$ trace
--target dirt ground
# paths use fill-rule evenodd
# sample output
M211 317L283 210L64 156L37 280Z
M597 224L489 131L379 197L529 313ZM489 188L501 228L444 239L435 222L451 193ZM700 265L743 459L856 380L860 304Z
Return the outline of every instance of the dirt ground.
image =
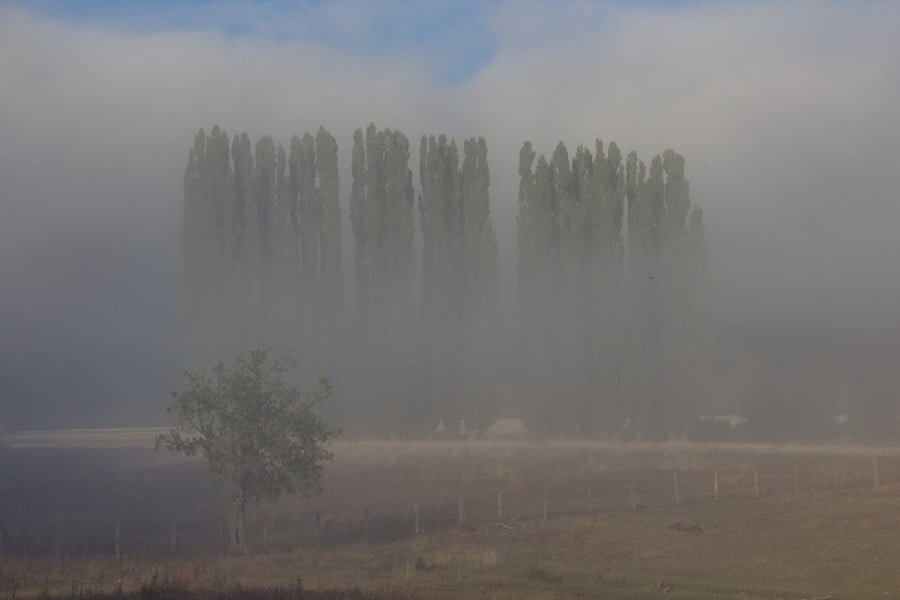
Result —
M222 554L222 494L207 484L202 463L143 450L18 450L4 460L8 477L0 477L0 510L5 516L4 556L0 561L0 596L71 595L73 590L135 590L151 581L166 581L193 588L225 590L236 584L249 588L304 585L306 589L400 590L421 597L551 597L814 598L900 598L900 450L885 448L630 443L357 442L335 444L336 461L326 469L323 494L312 499L290 498L252 510L248 522L251 556L240 560ZM120 531L120 556L116 560L113 539L116 522Z

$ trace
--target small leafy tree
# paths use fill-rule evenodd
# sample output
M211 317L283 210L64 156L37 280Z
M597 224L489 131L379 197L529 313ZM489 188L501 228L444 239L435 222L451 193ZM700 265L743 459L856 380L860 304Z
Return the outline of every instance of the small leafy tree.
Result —
M180 393L172 393L174 402L168 409L175 422L174 428L156 438L156 447L193 456L201 452L208 462L210 470L217 479L231 485L230 544L232 551L245 555L244 516L247 504L273 500L284 494L319 495L322 463L334 459L327 442L340 431L332 430L313 411L313 407L330 396L331 388L327 379L319 379L319 390L303 397L298 390L284 382L283 376L297 366L289 354L273 355L269 349L252 350L247 358L239 357L231 370L220 361L213 370L213 376L185 371L186 389Z

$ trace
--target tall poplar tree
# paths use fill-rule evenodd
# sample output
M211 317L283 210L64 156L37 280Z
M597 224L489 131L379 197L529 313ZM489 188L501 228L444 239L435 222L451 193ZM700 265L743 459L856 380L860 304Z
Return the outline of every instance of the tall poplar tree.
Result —
M259 215L253 186L254 160L250 138L245 132L233 138L231 152L234 176L235 204L235 211L238 222L235 254L237 277L235 299L237 316L235 342L241 349L254 346L260 340L257 331L260 324L259 309L258 269L260 257Z
M322 318L325 323L333 327L343 308L343 281L341 269L341 210L339 196L338 148L335 138L321 126L316 137L316 165L319 177L319 198L320 216L318 229L319 249L318 255L321 259L321 296Z
M528 346L533 364L528 370L533 373L543 372L538 383L530 387L545 396L553 395L552 407L547 402L534 418L545 424L548 433L593 435L598 427L606 432L620 401L618 386L622 362L621 352L611 348L622 339L621 329L624 190L624 182L618 145L610 144L610 157L604 155L602 143L597 139L594 156L585 146L579 146L571 162L564 143L557 144L550 162L540 156L532 178L525 177L520 188L520 277L533 282L520 287L521 312L526 320L523 329L532 339ZM524 162L533 157L527 144L520 155ZM540 387L549 386L552 392Z
M228 157L228 135L216 125L207 136L202 128L195 136L184 178L185 190L183 236L184 258L184 302L188 336L186 349L189 365L206 359L211 351L226 340L216 323L226 317L223 293L232 275L230 254L235 233L231 172Z
M183 210L182 243L183 266L182 275L182 298L186 362L191 366L198 364L202 357L201 353L203 329L201 321L202 311L202 294L198 280L202 271L202 238L203 214L200 202L200 180L198 162L197 137L189 151L187 164L183 178L184 195Z
M527 383L523 394L527 394L526 418L533 429L554 432L559 429L559 415L554 399L559 390L559 309L554 297L561 284L561 271L559 237L559 206L555 188L552 165L541 155L535 164L531 143L526 143L520 153L520 199L517 237L520 241L519 288L519 301L523 352L523 379Z
M590 242L588 264L590 283L589 297L592 310L587 313L592 324L589 357L591 364L589 381L590 399L581 410L581 418L586 433L608 435L622 422L623 402L621 386L623 371L626 324L626 299L624 281L624 242L623 238L625 183L621 152L615 142L610 142L605 155L601 141L596 140L590 186L592 201L587 216Z
M627 353L629 365L628 388L632 404L630 416L637 431L652 436L681 435L703 397L708 379L709 341L708 265L701 213L691 207L688 181L685 177L685 160L671 149L662 154L653 157L648 172L633 153L629 155L626 168L629 228L628 249L628 294L630 311Z
M490 210L490 174L487 156L487 145L483 137L467 139L464 143L464 156L460 171L460 187L462 199L463 232L462 273L463 288L461 305L464 317L462 351L463 394L462 401L463 412L475 427L483 429L498 415L498 373L503 371L501 347L499 341L502 333L498 291L498 248Z
M487 146L483 137L467 139L464 144L464 158L461 170L460 186L462 191L464 243L465 248L463 260L466 298L464 305L477 314L484 310L491 312L495 309L498 300L497 275L498 248L490 211L489 189L490 185L490 174L487 157Z
M636 309L632 324L640 368L636 373L634 406L632 410L633 424L642 436L661 437L665 431L663 408L661 369L661 286L660 233L664 211L664 193L665 187L661 157L655 155L645 177L645 167L643 163L639 163L635 205L635 244L629 243L629 251L634 253L636 269L629 273L633 285L631 303Z
M490 349L496 341L496 268L497 250L489 209L489 175L486 144L482 138L465 140L462 165L455 141L443 135L433 136L422 138L420 148L420 178L422 193L419 199L419 210L423 236L422 295L428 382L429 412L432 421L442 420L454 424L465 419L471 426L484 427L494 414L493 393L484 369L484 362L497 358L490 355Z
M368 300L371 290L371 241L368 236L367 203L366 204L368 175L366 167L366 149L362 131L358 129L354 133L352 150L351 171L352 181L349 205L352 228L355 239L354 259L360 308L361 313L363 303Z
M585 312L590 298L586 298L588 278L587 265L589 240L586 213L593 198L583 192L582 180L589 178L590 156L583 147L579 147L571 166L566 146L559 141L550 163L553 192L558 207L559 235L560 286L554 295L555 314L559 315L554 332L559 340L556 354L557 408L557 428L564 432L572 431L581 426L576 415L577 408L589 394L585 358L588 353L590 319Z
M268 227L269 262L268 291L268 318L266 343L281 347L295 347L295 336L299 326L298 302L299 252L296 226L294 222L295 197L288 171L288 155L280 143L276 151L275 166L275 192L274 203L269 212Z
M666 393L664 420L670 432L677 435L683 432L702 399L704 382L708 379L708 309L706 305L709 293L705 244L701 211L691 205L689 184L685 176L685 161L682 155L668 148L661 156L663 170L665 174L663 223L660 242L661 264L661 293L660 324L661 380Z
M425 354L427 418L435 422L440 418L454 425L463 416L459 404L461 376L460 365L461 344L460 295L462 291L461 269L462 263L462 207L458 166L458 153L455 141L448 141L444 134L435 139L433 135L427 138L423 135L420 146L420 182L422 191L418 205L423 238L422 283L422 307Z
M321 268L319 238L321 208L316 187L316 156L315 139L307 132L302 138L294 138L292 145L292 155L298 185L298 218L300 241L301 271L300 288L302 312L304 325L312 320L316 319L319 309L319 292Z
M273 248L273 232L275 225L277 184L276 179L276 147L271 137L263 136L257 141L255 151L255 162L253 174L253 195L257 210L259 245L259 254L257 268L259 287L259 329L255 334L261 344L269 343L269 338L272 299L271 280Z
M377 131L373 123L366 130L364 141L361 130L355 131L352 170L354 179L351 197L351 217L356 238L356 262L359 285L359 304L361 340L357 349L357 360L361 366L355 394L362 419L378 425L382 432L411 429L422 417L414 341L416 336L412 287L414 271L414 227L412 174L408 167L409 157L409 141L400 131Z

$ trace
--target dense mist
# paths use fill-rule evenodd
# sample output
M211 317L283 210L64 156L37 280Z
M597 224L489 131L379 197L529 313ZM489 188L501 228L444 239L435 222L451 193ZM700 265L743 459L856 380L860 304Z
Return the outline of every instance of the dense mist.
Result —
M522 304L522 153L526 141L549 167L577 163L581 144L596 158L595 139L621 144L623 170L632 149L651 172L654 157L673 147L683 156L692 205L700 205L709 263L708 326L703 343L671 329L676 348L704 358L702 394L689 383L633 372L630 380L679 390L691 408L665 418L664 436L683 430L689 414L742 414L755 420L759 437L814 437L831 433L834 414L857 415L865 434L883 432L895 406L900 296L900 208L894 171L900 160L900 45L896 38L897 7L889 4L693 5L657 9L567 4L554 9L509 2L490 9L479 21L479 35L492 41L481 62L459 77L452 66L466 63L466 49L452 43L436 48L353 45L366 26L338 11L317 13L341 43L281 29L273 16L254 12L249 31L236 36L197 20L179 28L156 22L141 29L3 6L0 16L0 428L157 424L185 366L204 367L247 344L287 345L295 338L279 325L294 322L303 378L326 375L336 383L332 419L378 423L371 434L390 435L414 397L425 407L408 428L423 432L437 418L456 419L471 408L435 409L485 396L478 424L499 416L522 416L553 435L584 424L583 392L599 397L614 372L663 359L624 342L614 326L641 321L633 303L594 296L614 286L570 294L542 273L528 299L559 292L557 307ZM242 326L265 335L228 342L192 330L207 327L191 307L190 245L184 242L186 165L199 127L211 136L215 123L228 131L224 149L234 179L234 136L273 169L271 194L311 194L332 210L307 219L297 214L298 253L279 255L261 275L282 282L278 268L318 283L295 289L328 289L305 303L252 301L272 312ZM400 226L405 246L372 261L395 266L383 276L405 282L404 299L392 298L396 285L364 291L358 254L361 225L354 202L371 191L354 172L370 160L366 126L404 135L408 161L397 165L391 190L408 205ZM469 181L472 204L490 207L470 229L495 240L494 275L464 286L465 243L430 220L444 187L420 155ZM540 322L564 339L567 351L521 357L525 324ZM632 214L623 208L617 259L624 273L645 270L628 252ZM630 412L611 408L592 416L593 433L620 431ZM527 360L545 366L550 357L572 367L552 369L566 385L550 384ZM227 312L243 300L237 286L210 323L240 323ZM300 173L312 160L318 174L312 188L302 188ZM621 369L574 367L572 355L594 357L590 365L621 365ZM591 316L585 306L619 307L620 316ZM641 282L674 288L686 279L648 279ZM577 347L572 344L583 321L593 330ZM671 394L637 390L634 397L671 398ZM373 390L380 403L364 404L359 395ZM230 282L246 275L236 260ZM490 185L477 168L485 155ZM319 302L309 314L284 315ZM560 140L568 156L553 161ZM382 327L409 318L416 326ZM563 312L562 324L540 317ZM384 347L404 356L384 359ZM635 414L659 414L652 404ZM525 376L551 388L539 391ZM354 133L363 134L361 155Z
M341 259L340 183L335 138L322 127L316 135L292 136L288 149L264 135L253 146L247 134L230 136L218 126L196 133L184 174L183 285L186 361L193 370L246 353L247 348L274 346L301 358L306 386L325 375L338 386L331 421L359 435L424 435L432 429L483 432L499 416L522 419L530 430L550 436L681 435L701 405L709 404L711 339L709 254L700 207L692 205L684 157L670 149L644 163L633 151L624 156L616 142L578 147L572 159L561 141L549 160L526 142L520 150L517 232L517 310L500 311L496 243L490 208L490 168L485 138L464 140L462 157L453 138L422 136L419 153L419 196L416 204L408 138L401 131L379 130L372 124L353 133L350 204L355 277L345 287ZM417 207L421 233L418 252L415 241ZM344 288L357 301L345 309Z

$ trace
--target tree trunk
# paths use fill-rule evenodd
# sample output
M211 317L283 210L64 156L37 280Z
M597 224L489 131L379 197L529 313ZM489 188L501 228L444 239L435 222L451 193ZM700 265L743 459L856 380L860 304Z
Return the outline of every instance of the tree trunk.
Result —
M232 553L243 556L247 553L246 543L244 535L244 519L246 504L245 499L239 495L232 498L230 548Z

